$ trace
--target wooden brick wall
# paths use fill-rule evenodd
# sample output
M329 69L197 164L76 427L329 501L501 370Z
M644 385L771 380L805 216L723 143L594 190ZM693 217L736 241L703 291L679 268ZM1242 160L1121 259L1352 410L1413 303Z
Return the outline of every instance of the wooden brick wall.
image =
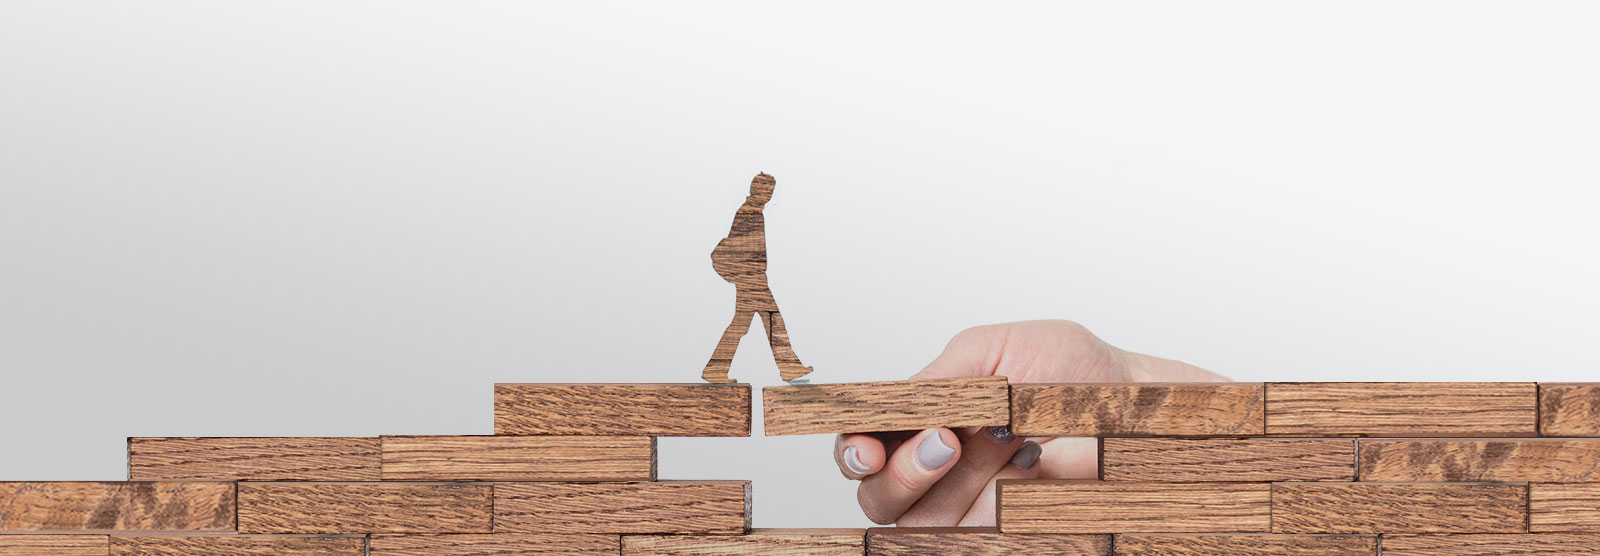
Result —
M1163 555L1476 556L1600 554L1600 384L1470 383L1018 384L989 378L764 388L766 434L826 434L1008 425L1019 435L1100 437L1100 479L999 481L996 528L751 529L752 485L745 481L670 481L657 478L655 450L660 436L749 436L752 426L751 389L746 385L662 384L502 384L494 389L494 436L389 436L358 438L130 438L128 482L0 482L0 556L235 556L746 555L808 556L960 554Z

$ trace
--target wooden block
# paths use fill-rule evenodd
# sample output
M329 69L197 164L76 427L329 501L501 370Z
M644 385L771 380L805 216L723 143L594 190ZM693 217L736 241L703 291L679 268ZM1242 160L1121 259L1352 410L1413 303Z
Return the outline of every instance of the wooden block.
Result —
M1600 483L1583 484L1530 484L1530 531L1535 532L1600 532Z
M1019 384L1012 387L1012 430L1019 436L1202 436L1259 435L1263 433L1263 386L1258 383L1125 383L1121 384Z
M830 433L849 433L918 430L940 427L1002 426L1009 423L1009 392L1006 377L975 377L950 379L842 384L824 384L768 387L763 389L765 434L769 436Z
M1339 435L1442 437L1536 436L1537 390L1534 383L1330 383L1271 383L1266 386L1267 434L1308 436Z
M1434 484L1425 483L1274 483L1272 487L1272 525L1274 533L1304 534L1321 533L1514 533L1527 531L1528 488L1522 484L1463 483Z
M108 538L103 535L53 535L0 535L0 554L7 556L108 556Z
M1383 555L1390 556L1567 556L1600 555L1600 535L1584 534L1456 534L1452 535L1383 535Z
M534 532L602 534L743 534L749 527L750 482L746 481L665 481L628 483L502 483L497 485L495 495L495 532Z
M495 389L495 435L653 436L750 436L752 415L751 387L747 384L496 384Z
M489 534L403 535L372 535L370 556L513 556L536 555L592 556L617 556L620 551L620 537L615 535L581 535L497 533Z
M372 533L489 533L492 528L492 486L488 484L457 483L240 483L238 488L239 532L253 534L338 533L349 534Z
M366 556L367 543L365 537L359 536L245 536L153 536L111 537L109 556Z
M1110 556L1112 544L1111 535L1079 535L1045 534L1018 535L1002 534L994 527L905 528L874 528L868 530L868 556L924 556L938 554L969 556L1043 555L1058 556Z
M622 538L622 556L862 556L865 552L865 529L755 529L744 535L655 535L641 536L629 535Z
M1376 556L1378 552L1378 537L1374 535L1288 535L1266 534L1215 535L1167 534L1130 534L1115 536L1116 556Z
M129 458L130 478L134 480L165 480L188 479L275 481L379 481L379 442L377 438L190 438L129 438Z
M388 480L433 481L653 481L656 477L655 441L653 437L581 436L384 436L382 440L382 479Z
M235 487L231 482L0 482L0 531L70 531L93 532L135 531L232 532L235 528Z
M1540 383L1538 387L1541 407L1540 418L1540 434L1544 436L1566 437L1585 436L1600 436L1600 383Z
M1600 439L1571 439L1461 440L1427 439L1360 439L1360 481L1385 482L1600 482Z
M1102 441L1102 474L1105 481L1191 482L1350 481L1355 477L1355 441L1351 439L1319 438L1313 439L1266 438L1235 439L1107 438Z
M998 520L1000 530L1007 534L1047 533L1224 532L1268 532L1270 528L1270 485L1246 483L1180 483L1176 484L1058 480L1003 480L998 483Z

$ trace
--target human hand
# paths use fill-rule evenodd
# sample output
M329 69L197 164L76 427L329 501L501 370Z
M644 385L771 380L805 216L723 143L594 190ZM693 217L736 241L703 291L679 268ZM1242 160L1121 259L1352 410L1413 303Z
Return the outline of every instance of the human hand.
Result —
M1098 476L1097 441L1091 438L1015 438L1005 426L954 430L939 428L926 430L911 436L860 434L841 435L835 442L835 459L845 477L860 481L857 498L866 515L876 523L906 526L991 526L995 524L995 480L1005 479L1052 478L1093 478ZM1104 342L1082 326L1066 320L1020 322L976 327L957 334L938 357L911 380L1005 375L1013 383L1040 382L1174 382L1227 381L1224 377L1188 364L1121 350Z

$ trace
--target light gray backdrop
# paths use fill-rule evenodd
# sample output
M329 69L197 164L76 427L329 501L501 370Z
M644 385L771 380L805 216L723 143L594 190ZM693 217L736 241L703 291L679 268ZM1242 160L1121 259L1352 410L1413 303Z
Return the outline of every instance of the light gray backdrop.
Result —
M489 434L492 383L499 381L695 381L731 311L733 292L707 261L757 170L775 174L780 186L768 213L772 282L799 354L823 383L902 378L921 368L964 326L1048 316L1078 320L1121 347L1179 358L1246 380L1600 380L1596 189L1600 182L1600 36L1593 2L1440 2L996 4L581 2L73 2L8 0L0 4L0 480L116 479L125 475L124 436ZM863 526L851 485L832 468L829 436L663 441L662 477L754 479L759 526ZM736 362L735 377L759 385L778 382L762 337L754 330Z

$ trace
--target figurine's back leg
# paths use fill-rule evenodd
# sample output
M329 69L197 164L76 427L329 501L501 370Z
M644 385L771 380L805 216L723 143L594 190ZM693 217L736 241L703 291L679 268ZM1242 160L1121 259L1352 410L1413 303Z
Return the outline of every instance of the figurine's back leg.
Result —
M729 376L732 361L740 341L747 331L753 316L749 311L737 310L735 316L718 343L711 358L703 370L703 377L706 381L716 383L729 383L734 382Z
M791 347L781 314L777 311L758 312L763 319L766 329L767 336L782 379L786 381L791 381L809 374L812 369L803 365Z

